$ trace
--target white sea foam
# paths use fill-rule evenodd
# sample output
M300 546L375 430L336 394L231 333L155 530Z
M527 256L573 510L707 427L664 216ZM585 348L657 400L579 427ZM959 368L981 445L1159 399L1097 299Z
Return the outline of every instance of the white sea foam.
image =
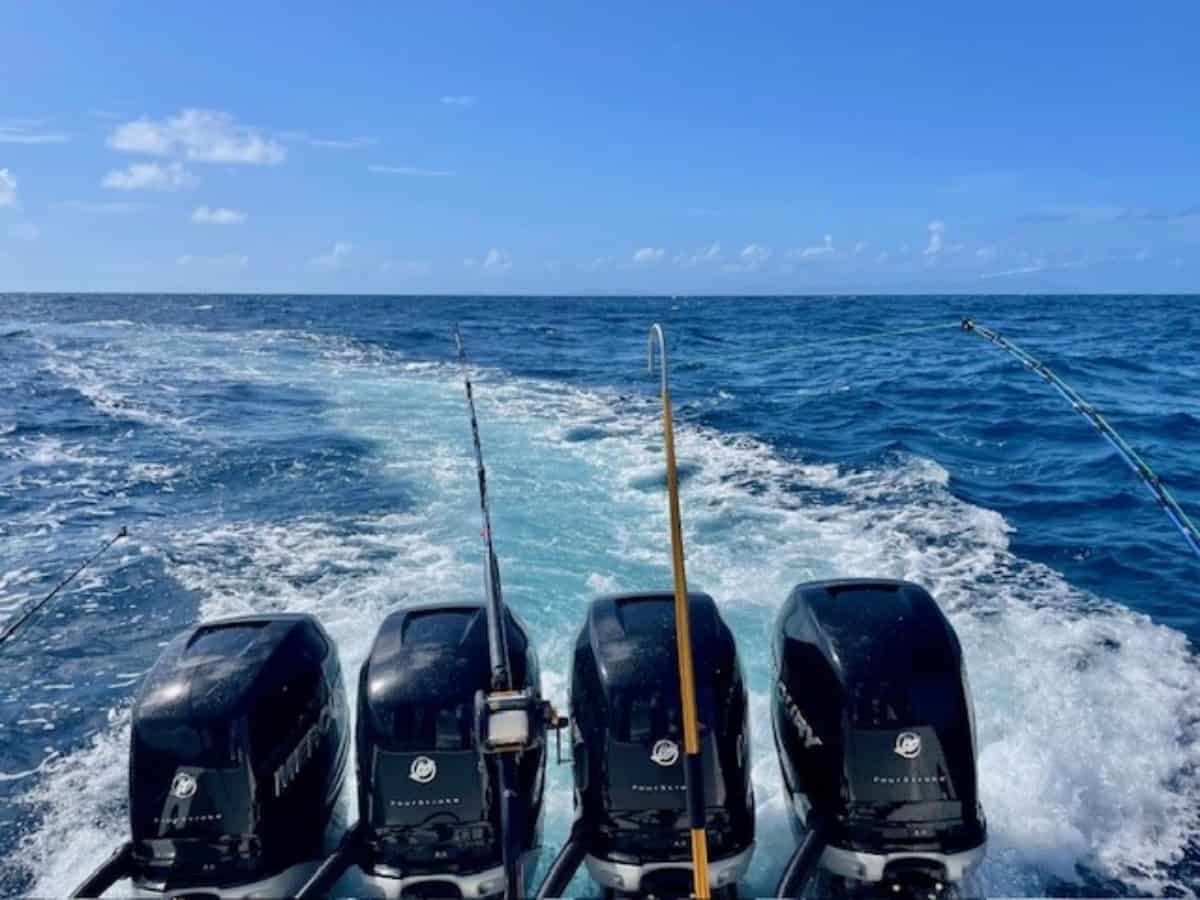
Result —
M713 592L738 638L750 688L760 848L747 886L752 894L768 892L792 846L769 726L769 661L765 650L775 610L792 585L805 579L849 575L905 577L927 585L938 598L961 636L975 693L982 797L993 844L978 887L996 895L1044 891L1048 877L1074 878L1077 865L1152 892L1183 888L1163 872L1200 836L1199 670L1183 635L1073 588L1051 569L1013 557L1004 518L953 497L945 469L920 457L898 456L888 465L858 472L785 460L757 441L683 425L678 454L690 473L682 486L691 586ZM352 343L286 334L223 337L234 355L221 364L239 370L280 342L316 348L308 367L292 362L277 376L322 393L335 427L375 442L381 478L394 477L414 490L415 512L346 520L314 515L284 523L206 521L169 529L156 547L170 576L199 594L204 618L267 608L317 613L337 642L349 686L383 615L401 601L477 596L480 576L477 514L460 384L443 365L409 363ZM477 390L507 597L530 625L542 656L546 694L565 705L572 644L588 598L608 590L658 588L669 584L659 425L653 404L482 371ZM58 895L123 837L126 721L119 712L110 727L85 747L47 765L26 798L42 818L22 844L39 895ZM550 768L545 834L552 850L568 829L571 812L569 769ZM572 439L574 426L591 426L586 440ZM267 364L255 376L272 378Z

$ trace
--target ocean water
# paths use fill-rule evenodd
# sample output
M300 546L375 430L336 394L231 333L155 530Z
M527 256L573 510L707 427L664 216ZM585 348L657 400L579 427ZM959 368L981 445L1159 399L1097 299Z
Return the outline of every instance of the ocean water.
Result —
M982 797L990 828L990 854L970 890L994 895L1196 893L1200 885L1200 563L1107 444L1051 390L991 345L953 328L869 341L829 343L858 335L976 317L1038 354L1094 403L1160 473L1194 517L1200 513L1200 298L1135 297L571 299L0 295L0 625L43 594L124 524L132 533L0 650L0 895L60 896L123 839L129 703L164 642L197 619L261 610L315 612L336 640L347 673L356 672L385 613L406 601L478 597L482 576L468 423L449 331L461 322L472 357L506 598L528 623L541 653L546 693L565 707L570 649L588 599L601 592L670 586L657 379L644 371L647 326L662 321L670 343L690 583L713 594L738 638L752 697L752 734L760 842L743 894L767 894L792 848L769 727L769 635L776 609L795 582L831 576L897 576L924 583L940 601L962 639L975 698ZM550 769L545 836L554 851L571 818L570 767Z

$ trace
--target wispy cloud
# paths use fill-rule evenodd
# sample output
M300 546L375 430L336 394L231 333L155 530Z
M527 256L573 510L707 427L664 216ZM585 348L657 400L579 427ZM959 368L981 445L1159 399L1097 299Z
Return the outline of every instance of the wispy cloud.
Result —
M71 138L69 134L44 128L45 123L41 120L2 120L0 124L0 144L23 144L30 145L53 144L60 144L69 142Z
M343 263L353 250L353 243L338 240L328 253L319 255L310 260L310 264L332 269L340 268Z
M470 107L475 105L477 98L472 95L445 95L440 98L440 102L445 105L463 107Z
M54 203L55 208L73 210L90 213L103 214L122 214L136 212L150 208L150 204L139 201L122 201L96 202L72 200Z
M876 264L884 264L888 262L890 258L890 254L887 250L883 250L876 256L874 260Z
M646 265L655 264L661 261L665 255L665 249L652 247L643 247L632 253L632 262L639 265Z
M601 256L580 264L577 267L582 271L592 273L599 271L610 266L615 262L615 258L611 256Z
M945 234L946 226L944 222L940 220L934 220L929 223L927 227L929 234L928 244L923 252L926 257L935 258L943 253L945 249Z
M989 245L980 247L977 249L975 254L977 259L983 262L991 262L997 257L997 250L995 246Z
M738 255L736 262L726 264L722 267L724 271L733 272L749 272L759 270L771 257L773 252L770 248L757 244L750 244L743 248Z
M27 223L18 223L10 225L7 230L10 237L18 240L29 241L36 241L41 235L42 231L40 227L35 224L26 222Z
M158 163L136 163L123 170L114 170L105 175L101 183L106 188L120 190L176 191L193 188L199 180L178 161L164 166Z
M871 247L870 242L866 241L857 241L851 253L855 256L859 256Z
M715 241L707 247L690 254L680 253L674 257L673 262L686 268L692 268L702 264L719 262L721 255L721 244Z
M14 175L6 168L0 168L0 208L9 207L15 207L17 203L17 181Z
M1110 205L1078 206L1048 206L1019 216L1019 221L1029 224L1101 225L1119 223L1150 223L1167 224L1200 223L1200 206L1193 206L1173 211L1143 207L1133 207Z
M368 170L377 174L412 177L445 177L452 176L456 173L451 170L434 169L408 166L380 165L368 165Z
M484 270L497 273L507 272L512 266L510 254L505 250L497 248L491 248L486 255L482 265Z
M379 271L384 274L396 273L408 276L421 276L428 275L432 270L432 263L427 260L389 260L380 264Z
M827 233L823 235L822 243L787 252L788 258L803 261L811 261L830 258L836 254L832 235Z
M245 268L249 262L249 256L238 254L228 254L216 256L197 256L186 254L176 258L176 263L181 266L202 265L207 266L229 268Z
M981 273L979 277L986 280L1012 277L1049 271L1086 268L1099 263L1112 260L1112 257L1102 258L1093 258L1086 253L1077 258L1058 262L1052 262L1043 256L1036 256L1032 257L1028 254L1022 254L1028 261L1017 267L995 272Z
M195 209L190 217L193 224L229 226L227 225L242 225L248 218L244 212L227 208L210 208L206 206L202 206Z
M378 145L379 139L372 137L356 137L345 139L334 139L314 138L307 138L309 145L323 148L349 150L363 149Z
M238 124L228 112L200 109L184 109L174 116L158 121L144 118L121 125L108 138L109 146L119 151L156 156L180 156L192 162L276 166L286 159L286 147L255 129Z

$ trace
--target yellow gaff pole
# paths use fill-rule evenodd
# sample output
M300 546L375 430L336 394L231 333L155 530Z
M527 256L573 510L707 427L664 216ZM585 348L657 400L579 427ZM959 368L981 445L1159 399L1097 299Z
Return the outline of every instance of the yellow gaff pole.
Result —
M655 323L650 330L648 345L648 368L653 371L654 348L656 340L660 351L661 373L661 389L674 585L674 603L679 682L682 703L685 758L685 769L694 882L694 896L700 900L710 898L703 771L701 761L690 623L681 526L681 520L671 404L668 384L665 339L661 326Z

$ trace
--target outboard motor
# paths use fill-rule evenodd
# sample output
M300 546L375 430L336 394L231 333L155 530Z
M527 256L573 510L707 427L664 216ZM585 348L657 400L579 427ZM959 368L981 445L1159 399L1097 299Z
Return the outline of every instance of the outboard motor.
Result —
M319 622L310 615L281 614L238 617L203 624L171 641L146 678L132 713L129 803L132 840L75 891L75 896L96 896L121 877L130 877L141 891L221 897L274 897L292 895L315 870L324 851L332 815L342 789L349 752L348 710L338 656Z
M931 596L916 584L891 580L837 580L801 584L790 594L777 619L774 651L775 679L773 720L776 744L795 815L792 826L801 842L777 895L798 897L806 883L819 886L820 895L936 897L952 889L985 855L986 827L977 792L973 708L957 635Z
M370 654L360 670L356 735L359 820L342 848L300 893L302 897L324 896L347 868L357 866L374 891L388 897L480 898L503 895L506 885L501 844L508 828L515 828L527 897L540 846L545 762L545 732L551 713L541 698L538 659L523 626L505 606L504 613L514 689L509 696L490 699L507 709L487 708L490 681L488 620L483 602L415 606L394 612L381 625ZM512 821L503 821L498 786L499 750L511 751L514 744L521 745L514 757L519 813Z
M691 863L677 656L672 593L654 593L603 597L593 601L576 645L570 694L577 820L570 840L549 875L541 895L560 895L582 856L593 879L610 893L688 896L691 892ZM754 847L754 805L747 730L747 695L733 638L710 595L691 592L688 597L696 676L710 881L713 889L730 895L750 863Z

